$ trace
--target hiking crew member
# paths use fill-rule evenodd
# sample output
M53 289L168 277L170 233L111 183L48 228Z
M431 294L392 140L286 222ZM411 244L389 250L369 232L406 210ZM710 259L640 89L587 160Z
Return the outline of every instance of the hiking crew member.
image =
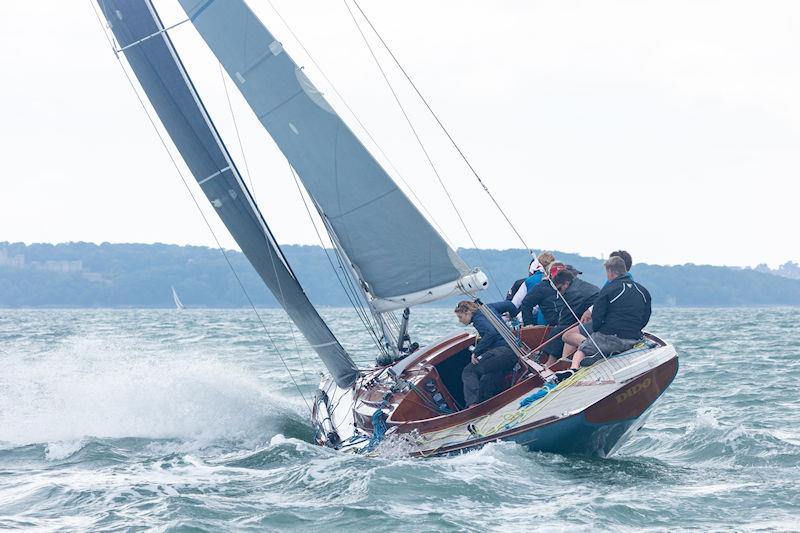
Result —
M499 392L504 374L513 369L517 362L517 358L514 352L484 314L486 312L493 312L499 320L502 313L508 312L513 317L518 311L512 302L506 300L499 302L488 304L481 308L474 302L462 301L457 304L455 311L459 321L465 325L472 324L479 334L480 338L472 351L470 361L462 371L464 402L466 407L482 402Z
M626 270L629 274L632 267L632 257L630 253L624 250L617 250L609 253L609 259L612 257L619 257L624 261ZM591 321L592 313L592 306L581 316L581 323L587 323ZM570 343L570 331L564 335L565 342ZM577 347L577 343L572 345Z
M544 273L548 272L549 266L555 260L552 253L545 251L540 254L529 263L529 277L515 281L506 296L506 300L510 300L519 308L526 295L545 277ZM543 315L540 322L538 323L543 323Z
M593 304L600 290L598 287L577 277L569 270L562 270L552 280L560 295L557 301L559 317L556 327L552 329L548 338L552 338L575 324L576 320L573 312L579 317ZM545 365L550 366L563 356L565 348L564 342L560 338L545 345L542 351L548 355Z
M559 262L554 262L550 264L549 275L543 279L527 293L520 306L524 325L533 325L540 323L533 312L537 305L543 318L542 324L554 326L558 323L558 294L551 284L550 279L554 277L557 273L566 268L564 264Z
M649 321L651 313L651 296L645 287L633 280L628 272L623 258L615 256L604 262L608 281L594 301L592 316L591 338L584 338L574 356L569 370L555 373L559 381L569 377L581 366L589 366L601 358L627 351L642 340L643 336L642 330Z

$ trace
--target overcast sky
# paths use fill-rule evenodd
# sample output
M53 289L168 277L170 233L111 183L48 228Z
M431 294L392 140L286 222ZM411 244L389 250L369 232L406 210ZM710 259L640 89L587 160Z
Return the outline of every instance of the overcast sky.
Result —
M366 11L531 247L600 256L620 247L629 250L637 262L750 265L800 260L798 177L800 169L800 1L561 1L359 0ZM0 184L0 241L49 242L158 242L213 245L213 239L124 76L88 0L51 1L3 0L0 4L0 108L4 174ZM329 85L266 0L248 2L381 161L389 166L333 90L335 86L392 162L391 171L407 194L416 194L452 245L472 246L393 100L341 0L271 0L334 85ZM238 146L218 64L189 23L170 31L198 88L242 170L248 168L255 195L280 243L318 244L286 163L229 80L234 115L245 150ZM522 246L393 69L389 72L421 133L478 246L492 249ZM186 18L173 0L156 2L167 25ZM181 168L210 218L216 218L185 168ZM227 248L236 245L216 220L213 229Z

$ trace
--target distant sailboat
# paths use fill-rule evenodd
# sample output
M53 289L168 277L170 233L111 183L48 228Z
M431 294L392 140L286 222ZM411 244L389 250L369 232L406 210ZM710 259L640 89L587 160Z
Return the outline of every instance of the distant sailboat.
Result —
M679 366L675 347L650 334L632 350L579 371L571 378L556 385L552 372L537 363L534 349L549 332L546 326L523 327L518 338L497 318L495 326L518 357L517 370L509 374L503 391L481 403L467 407L462 393L461 371L469 362L476 335L462 330L421 348L409 338L410 308L456 295L472 298L489 284L485 274L468 266L417 209L269 31L242 0L178 0L188 17L290 164L326 227L350 295L380 358L378 365L359 368L307 297L222 140L151 0L97 0L116 41L115 52L125 57L141 87L197 183L253 267L326 366L329 375L322 380L311 408L317 443L339 450L370 453L387 434L404 440L415 456L441 455L476 448L498 439L513 441L533 450L608 456L644 423L654 403L672 382ZM173 289L176 306L182 307Z
M180 310L184 310L185 308L184 303L183 305L181 301L179 298L174 286L171 287L172 290L172 294L174 303L176 307L176 309Z

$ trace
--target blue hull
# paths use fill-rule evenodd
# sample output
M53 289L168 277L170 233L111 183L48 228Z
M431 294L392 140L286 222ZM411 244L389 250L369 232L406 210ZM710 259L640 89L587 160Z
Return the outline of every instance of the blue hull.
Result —
M639 418L600 424L594 424L587 421L583 412L570 417L539 428L533 429L505 439L515 442L533 451L539 451L563 454L581 454L605 457L609 455L623 443L627 433L632 432L643 424L645 416Z
M579 454L606 457L612 454L636 431L644 424L655 402L672 382L678 370L677 357L643 374L615 393L608 396L581 412L568 417L555 420L527 429L515 428L488 438L462 446L443 450L444 454L478 448L490 441L501 440L514 442L531 450L563 454Z

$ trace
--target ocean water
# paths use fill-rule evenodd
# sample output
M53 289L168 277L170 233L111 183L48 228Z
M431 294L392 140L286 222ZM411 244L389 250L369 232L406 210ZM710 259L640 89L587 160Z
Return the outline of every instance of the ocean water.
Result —
M310 401L322 368L280 311L261 310L271 340L251 310L0 310L0 529L75 530L429 531L546 530L800 530L800 309L656 309L649 329L676 344L682 367L673 385L660 400L646 426L612 458L602 459L529 452L514 444L498 443L473 452L447 458L407 459L389 443L377 459L346 455L314 446L304 397ZM334 329L363 363L375 356L362 326L350 310L324 309ZM449 309L416 311L412 335L425 342L459 328ZM279 351L298 386L289 377Z

